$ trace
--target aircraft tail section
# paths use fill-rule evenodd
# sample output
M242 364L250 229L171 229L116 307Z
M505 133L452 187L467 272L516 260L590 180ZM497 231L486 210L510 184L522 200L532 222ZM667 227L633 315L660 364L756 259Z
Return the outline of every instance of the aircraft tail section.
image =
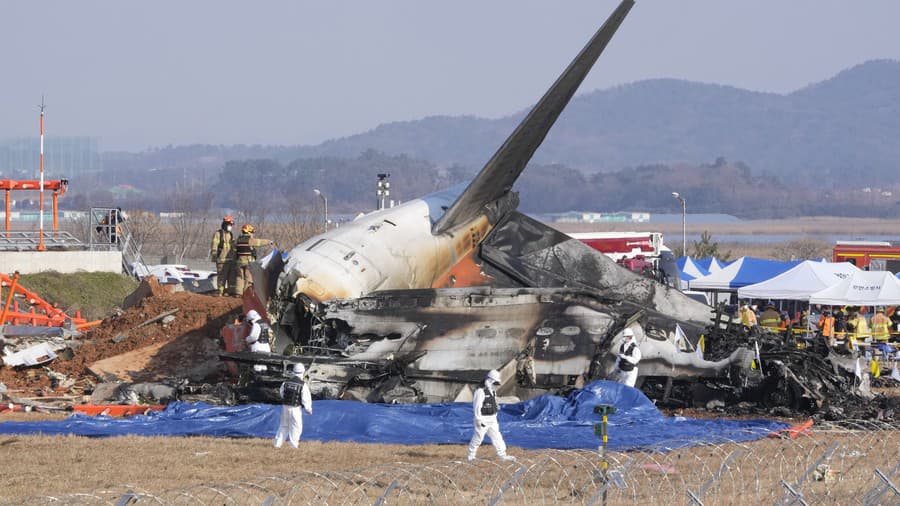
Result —
M487 163L471 183L433 227L433 233L438 234L468 222L485 211L487 206L507 194L543 140L634 4L634 0L623 0L593 37Z

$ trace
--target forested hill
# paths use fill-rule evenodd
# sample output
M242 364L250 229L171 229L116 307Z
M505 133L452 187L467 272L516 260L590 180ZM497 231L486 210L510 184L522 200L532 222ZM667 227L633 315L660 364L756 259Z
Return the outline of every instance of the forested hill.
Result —
M590 172L617 170L625 166L651 163L700 162L721 157L744 161L756 173L772 172L787 182L809 179L822 183L851 174L864 174L881 181L900 180L900 61L878 60L859 65L821 82L786 95L752 92L731 87L667 79L648 80L576 96L533 159L537 163L558 163ZM494 152L526 111L494 120L471 117L429 117L422 120L384 124L368 132L311 146L284 150L285 159L326 156L354 157L369 148L391 154L401 153L443 164L455 163L480 167Z
M612 172L588 174L562 165L530 164L513 188L520 193L520 210L534 213L563 212L572 210L678 212L680 207L670 193L676 189L689 199L692 212L729 214L750 218L827 215L893 217L900 215L900 202L892 196L882 196L849 187L823 194L803 185L787 185L773 176L755 176L746 164L719 159L711 163L639 166ZM387 155L370 150L355 158L302 158L285 165L270 159L230 161L212 188L213 205L257 213L289 210L318 203L312 189L318 188L328 195L328 206L333 212L351 214L374 207L375 174L391 172L391 198L403 202L470 179L475 173L464 166L439 167L430 162L401 155ZM277 182L275 186L259 182Z

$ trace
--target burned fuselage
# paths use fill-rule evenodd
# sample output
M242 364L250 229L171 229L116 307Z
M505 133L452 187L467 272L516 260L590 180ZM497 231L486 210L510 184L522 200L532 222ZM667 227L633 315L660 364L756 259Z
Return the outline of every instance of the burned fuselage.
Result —
M604 299L589 291L563 288L508 288L468 287L375 292L360 298L331 300L312 315L315 322L309 335L298 343L301 360L334 368L335 361L345 363L347 372L318 375L317 366L310 366L310 377L316 379L320 396L335 398L352 382L352 364L403 362L396 372L415 385L427 401L439 401L466 398L468 385L478 383L486 370L497 368L504 372L503 394L526 398L579 386L592 379L612 377L622 329L633 328L646 358L641 367L673 377L717 376L737 359L709 362L678 348L670 338L672 320L613 300Z
M391 371L415 380L428 400L456 399L464 384L477 382L486 370L500 368L505 378L519 377L508 384L534 391L564 388L594 377L610 377L618 334L628 324L635 328L647 359L644 368L677 377L720 374L725 366L682 354L670 339L678 322L695 338L709 319L709 309L665 285L632 274L585 245L517 212L518 198L512 186L632 7L633 0L623 1L469 184L459 186L365 215L341 227L312 238L291 250L286 258L272 257L254 273L257 308L278 332L277 350L319 361L307 368L324 396L332 397L361 382L371 386Z

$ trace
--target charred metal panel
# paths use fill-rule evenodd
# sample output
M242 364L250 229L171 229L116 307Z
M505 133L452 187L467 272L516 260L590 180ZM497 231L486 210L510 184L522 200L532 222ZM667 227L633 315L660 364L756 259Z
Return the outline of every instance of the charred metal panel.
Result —
M505 280L522 286L545 287L558 286L578 288L595 291L601 297L614 300L624 300L655 311L675 320L705 326L711 317L709 308L654 280L640 276L618 265L603 254L560 232L518 212L513 212L487 236L482 245L480 258L494 269L486 271L501 283Z

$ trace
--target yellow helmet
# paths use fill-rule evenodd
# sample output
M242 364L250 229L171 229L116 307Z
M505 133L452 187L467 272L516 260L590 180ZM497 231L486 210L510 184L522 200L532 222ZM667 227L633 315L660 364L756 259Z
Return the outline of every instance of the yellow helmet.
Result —
M253 226L249 224L245 224L241 229L242 233L252 233L254 232L254 228Z

